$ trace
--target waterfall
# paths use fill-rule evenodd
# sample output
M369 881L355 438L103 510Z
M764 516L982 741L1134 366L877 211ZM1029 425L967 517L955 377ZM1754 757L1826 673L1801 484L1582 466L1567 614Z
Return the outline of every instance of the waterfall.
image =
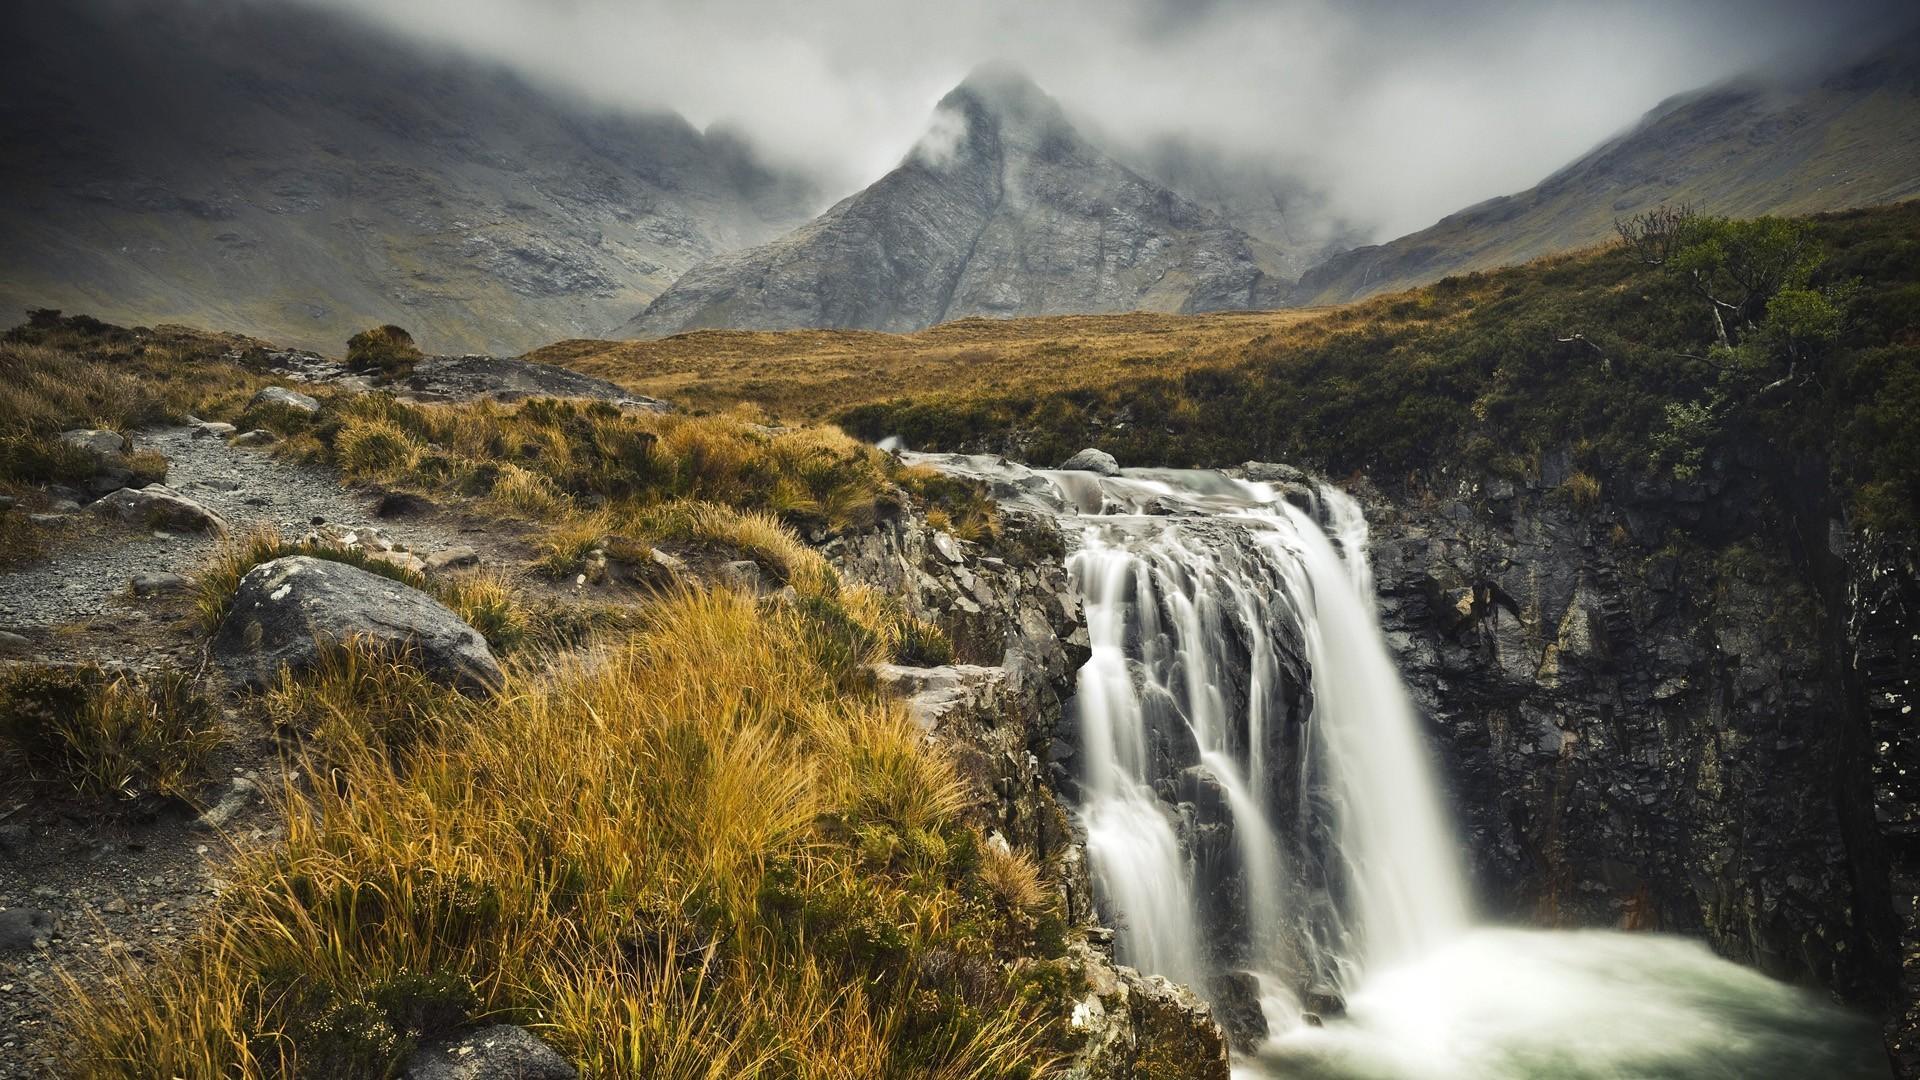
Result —
M1120 477L1026 470L980 459L942 458L942 466L992 479L1002 495L1055 514L1077 541L1068 566L1086 612L1091 655L1079 672L1074 707L1080 745L1080 810L1100 909L1114 925L1119 959L1203 990L1231 972L1256 978L1275 1027L1296 1022L1299 996L1317 987L1349 991L1370 968L1412 960L1456 935L1468 920L1465 892L1416 721L1374 618L1364 516L1355 502L1339 491L1292 489L1296 507L1279 487L1199 471L1137 470Z
M1099 911L1115 931L1116 959L1215 995L1251 985L1269 1037L1238 1074L1361 1080L1640 1076L1698 1080L1764 1075L1879 1076L1871 1029L1852 1016L1679 940L1655 935L1497 930L1473 925L1457 847L1417 718L1377 620L1364 514L1355 500L1333 488L1257 483L1215 472L1134 469L1117 476L1030 470L995 458L915 454L916 459L987 481L1001 502L1054 515L1074 542L1067 562L1086 615L1090 655L1077 674L1078 798ZM1327 1001L1347 1014L1338 1020L1307 1015Z

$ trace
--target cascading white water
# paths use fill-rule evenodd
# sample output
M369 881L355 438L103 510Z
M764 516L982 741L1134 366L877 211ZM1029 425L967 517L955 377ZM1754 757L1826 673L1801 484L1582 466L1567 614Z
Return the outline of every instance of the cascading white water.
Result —
M1235 1075L1360 1080L1729 1080L1752 1076L1884 1077L1870 1031L1854 1017L1677 939L1603 932L1558 933L1474 928L1452 834L1414 712L1377 623L1364 517L1355 501L1333 489L1287 492L1208 471L1130 470L1118 477L1028 470L996 459L917 454L922 461L989 481L1000 500L1057 515L1079 539L1068 563L1086 612L1091 656L1077 675L1081 813L1101 911L1115 928L1118 959L1213 994L1227 975L1250 975L1271 1038ZM1345 1001L1347 1016L1323 1023L1303 1012L1301 993L1330 989Z
M1320 493L1336 544L1301 511L1285 505L1293 530L1257 533L1253 541L1267 547L1293 545L1287 565L1296 568L1302 580L1293 591L1309 600L1297 613L1313 674L1315 709L1309 722L1314 750L1311 766L1325 777L1337 852L1353 895L1341 970L1342 989L1350 992L1367 967L1410 962L1457 936L1469 924L1466 891L1410 700L1388 653L1375 615L1364 518L1357 503L1343 493L1326 489Z

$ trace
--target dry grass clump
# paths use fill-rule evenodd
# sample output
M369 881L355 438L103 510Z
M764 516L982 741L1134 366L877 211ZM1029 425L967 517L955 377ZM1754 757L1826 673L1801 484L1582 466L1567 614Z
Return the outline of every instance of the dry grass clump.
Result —
M405 678L398 667L344 667L286 710L332 725L326 780L288 788L286 846L243 856L205 932L177 958L123 970L106 986L73 999L63 1076L389 1075L417 1040L478 1020L527 1023L591 1075L673 1078L914 1076L965 1080L1046 1074L1046 1043L1065 1004L1028 993L1013 956L1059 953L1061 942L1006 914L983 875L980 837L959 821L962 784L896 705L862 691L844 656L803 647L818 631L808 612L724 590L669 598L651 610L645 633L594 663L512 674L506 691L486 707L470 706L416 743L398 772L367 726L413 692L366 685Z
M434 591L445 604L482 635L496 652L509 653L524 642L533 631L533 620L528 611L526 597L513 576L500 568L487 568L454 574L435 582Z
M132 800L150 794L184 797L203 772L207 758L220 742L215 710L183 673L166 673L144 678L108 674L93 666L21 665L0 673L0 756L15 758L24 775L65 786L87 799Z
M348 474L367 479L384 479L413 470L420 460L421 447L407 431L392 423L379 419L342 425L334 445L339 467Z

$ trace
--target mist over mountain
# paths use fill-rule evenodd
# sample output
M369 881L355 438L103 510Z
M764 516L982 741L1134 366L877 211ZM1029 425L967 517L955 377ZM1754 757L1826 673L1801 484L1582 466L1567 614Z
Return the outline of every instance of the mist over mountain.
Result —
M0 309L52 306L130 321L230 326L293 344L336 348L352 331L383 320L404 323L432 348L519 351L560 337L605 331L708 254L774 237L818 210L821 197L805 177L769 167L739 137L703 133L674 113L614 110L533 85L498 65L425 48L346 16L301 6L232 0L172 5L90 0L25 7L9 14L19 44L0 76Z
M1131 310L1200 311L1269 306L1278 302L1287 284L1284 255L1215 214L1123 166L1081 135L1058 104L1017 69L995 63L978 69L942 100L923 139L895 170L807 225L765 246L720 256L696 267L623 329L628 335L655 336L704 327L765 328L817 327L910 331L968 315L1006 316Z
M1920 195L1920 33L1916 31L1862 58L1813 72L1761 72L1666 100L1626 132L1608 140L1530 189L1474 205L1406 237L1340 254L1304 275L1289 300L1295 304L1338 303L1424 284L1452 273L1520 263L1535 257L1609 241L1615 220L1667 204L1689 204L1702 213L1741 217L1807 213L1889 203Z

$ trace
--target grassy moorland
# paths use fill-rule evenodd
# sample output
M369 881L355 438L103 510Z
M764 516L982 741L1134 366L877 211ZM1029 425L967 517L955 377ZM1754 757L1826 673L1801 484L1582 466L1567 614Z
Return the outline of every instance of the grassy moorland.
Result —
M1864 524L1912 531L1920 516L1920 202L1805 219L1697 223L1697 242L1675 243L1669 259L1622 244L1509 269L1450 278L1429 287L1328 312L1304 335L1250 342L1231 363L1085 381L1063 371L1054 385L995 391L935 385L884 403L854 404L836 414L849 429L872 438L895 435L920 448L992 447L1046 462L1093 444L1129 463L1218 465L1252 459L1293 461L1343 476L1364 471L1385 482L1444 489L1444 474L1528 476L1547 452L1564 448L1589 479L1692 478L1704 463L1742 446L1827 469L1844 505Z
M1083 385L1230 363L1259 342L1311 340L1320 310L1269 312L1230 312L1193 316L1142 313L1011 319L967 318L911 334L837 330L755 331L698 331L653 341L568 340L534 351L527 358L598 375L695 410L723 410L746 402L783 417L820 421L852 405L931 391L994 393L1043 391L1068 383Z

